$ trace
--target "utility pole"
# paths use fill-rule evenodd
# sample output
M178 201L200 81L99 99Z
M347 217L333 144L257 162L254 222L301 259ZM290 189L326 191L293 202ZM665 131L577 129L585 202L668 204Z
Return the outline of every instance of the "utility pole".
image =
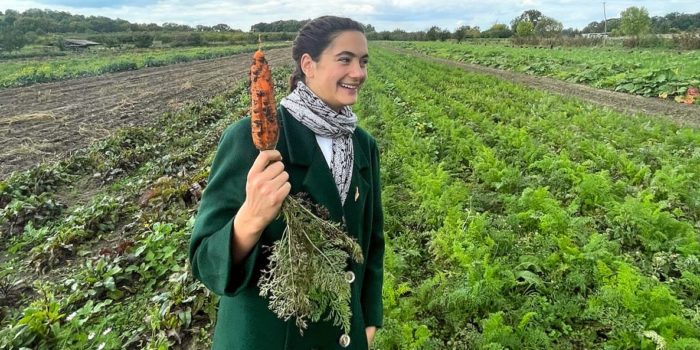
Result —
M604 34L603 41L604 45L605 45L607 38L607 23L606 6L606 2L603 2L604 16Z
M606 7L606 2L603 2L604 16L604 33L607 37L607 24Z

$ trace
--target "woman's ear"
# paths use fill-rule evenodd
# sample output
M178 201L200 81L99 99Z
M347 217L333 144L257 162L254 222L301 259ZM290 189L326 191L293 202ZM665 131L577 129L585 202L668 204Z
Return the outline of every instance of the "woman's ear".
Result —
M300 66L306 78L313 78L315 72L316 64L308 53L304 53L306 54L303 54L300 60Z

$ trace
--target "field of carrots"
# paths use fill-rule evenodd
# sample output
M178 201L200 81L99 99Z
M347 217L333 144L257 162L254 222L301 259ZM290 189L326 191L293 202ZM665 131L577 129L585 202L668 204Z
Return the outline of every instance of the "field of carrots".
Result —
M384 327L376 334L375 349L700 349L700 130L651 115L627 115L570 97L564 97L372 44L369 77L353 110L380 145L387 253L385 258ZM153 123L111 130L109 135L56 161L17 171L0 181L0 349L202 349L210 345L218 298L191 277L186 248L219 136L229 124L248 114L250 99L245 81L237 81L216 96L192 101L182 108L156 116ZM276 91L285 91L291 67L280 60L272 63ZM435 53L415 43L402 47Z

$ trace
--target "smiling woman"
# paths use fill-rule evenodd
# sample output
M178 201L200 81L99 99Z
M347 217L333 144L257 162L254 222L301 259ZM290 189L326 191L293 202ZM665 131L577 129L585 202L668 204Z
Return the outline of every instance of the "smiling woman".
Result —
M276 150L258 151L253 147L250 117L231 125L222 136L201 203L190 245L190 258L194 275L216 294L221 295L213 344L214 349L271 349L368 349L377 327L382 325L383 311L382 296L384 241L379 175L379 153L376 142L368 133L357 126L357 118L350 107L357 101L358 91L367 77L368 48L362 25L348 18L326 16L312 20L303 27L295 40L292 54L297 66L290 79L290 94L283 99L277 113L281 130ZM269 307L269 300L260 294L258 282L270 256L270 247L281 237L286 224L278 215L285 197L301 192L307 193L310 200L324 207L333 221L342 222L347 235L356 240L362 250L363 262L349 261L343 274L350 287L350 331L346 333L323 316L319 322L310 322L302 336L293 319L279 320Z

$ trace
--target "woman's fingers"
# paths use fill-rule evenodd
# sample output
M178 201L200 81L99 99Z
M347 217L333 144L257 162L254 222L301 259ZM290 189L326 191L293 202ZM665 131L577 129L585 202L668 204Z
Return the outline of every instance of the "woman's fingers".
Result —
M282 202L289 194L291 190L291 184L288 182L284 182L282 186L278 189L276 194L279 201Z
M292 187L288 182L289 178L289 174L284 169L284 165L281 161L282 157L279 151L273 150L260 152L248 174L246 190L247 194L247 201L253 207L257 209L254 211L265 217L269 216L276 213Z
M275 161L275 162L268 165L260 174L261 179L266 180L270 180L274 179L284 172L284 164L280 161Z
M268 166L271 162L281 161L282 159L280 152L276 150L268 150L266 151L261 151L251 167L250 172L249 170L249 175L263 172Z
M285 184L289 180L289 176L287 172L283 171L280 173L274 178L270 180L270 184L272 188L276 191Z

